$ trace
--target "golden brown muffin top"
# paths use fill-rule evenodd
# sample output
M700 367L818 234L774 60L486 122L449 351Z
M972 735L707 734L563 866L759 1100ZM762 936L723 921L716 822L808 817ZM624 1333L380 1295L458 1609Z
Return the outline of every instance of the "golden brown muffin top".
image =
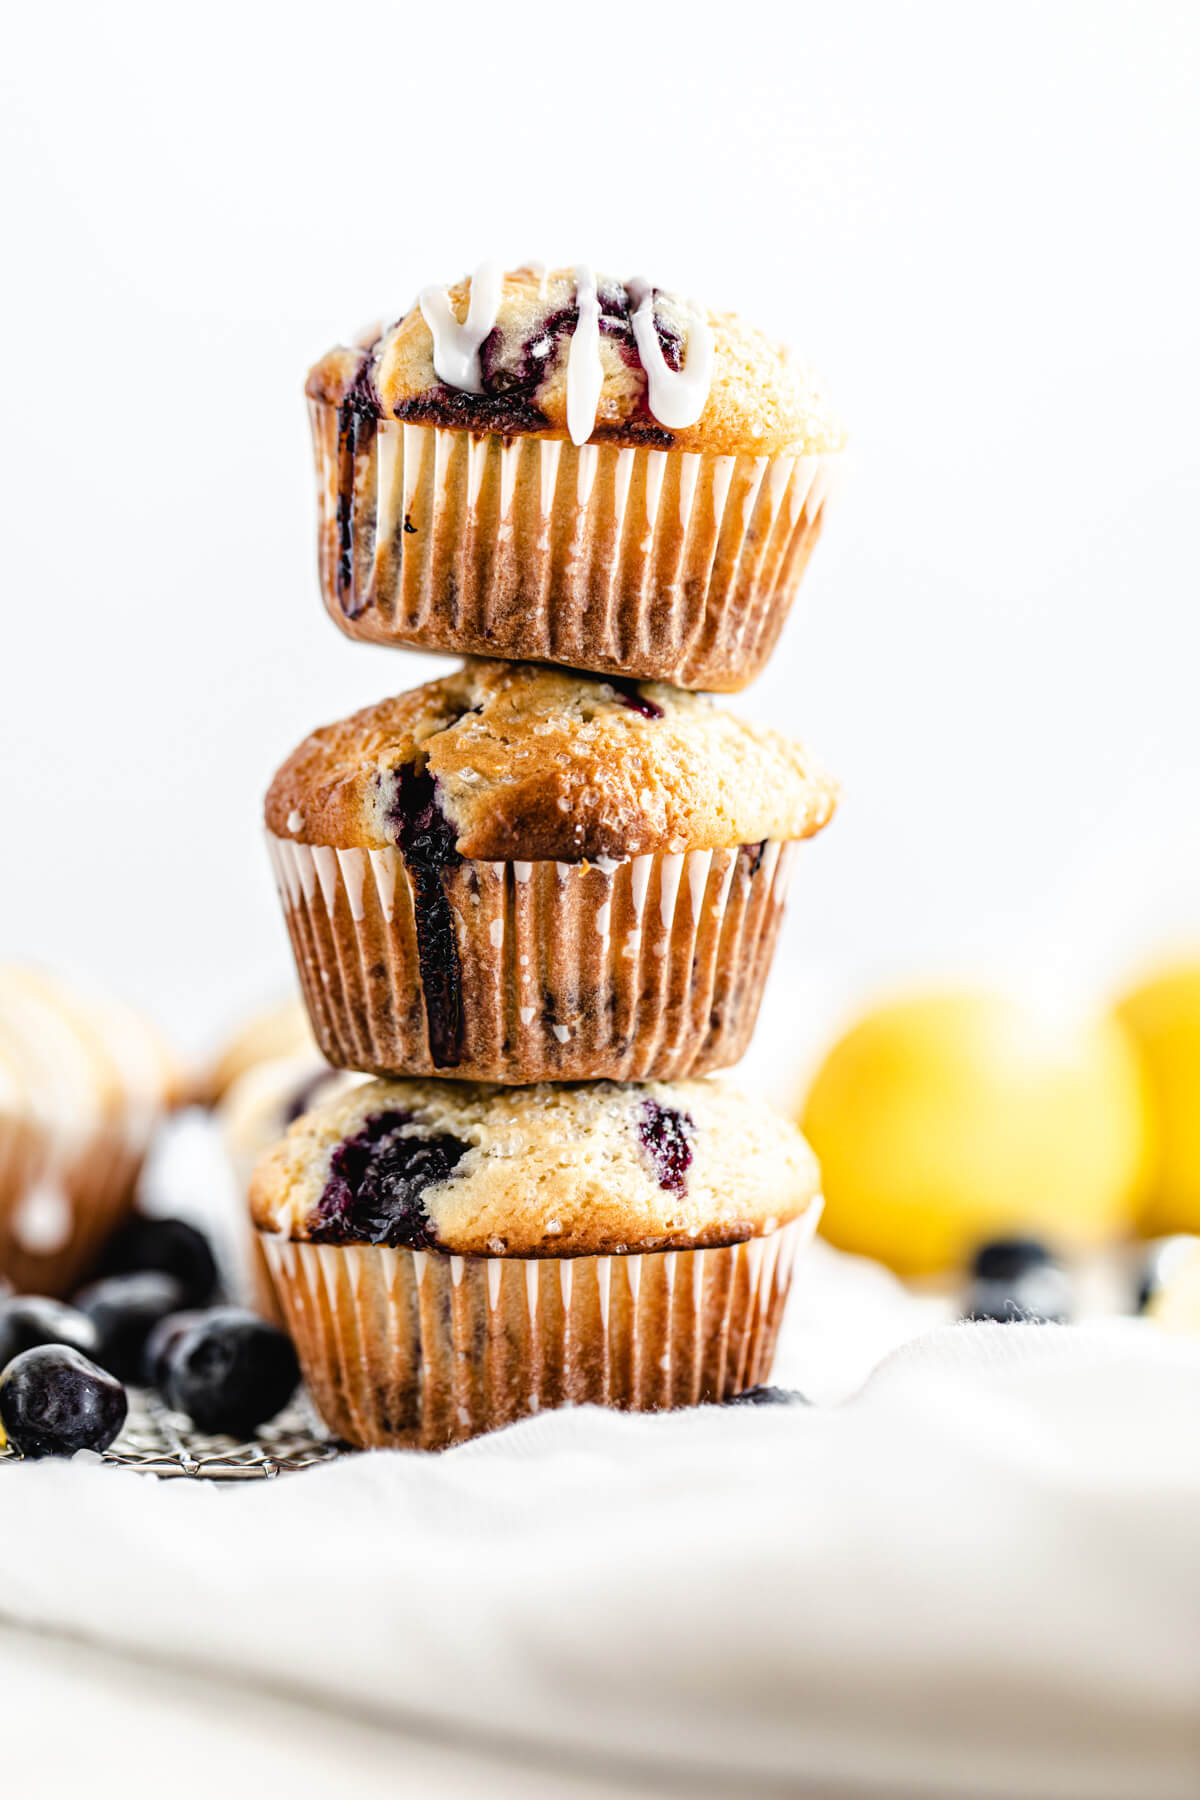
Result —
M776 732L753 728L705 697L651 682L605 680L545 666L470 660L458 672L384 701L310 735L279 769L266 796L266 824L275 835L308 844L367 849L394 846L413 825L441 833L459 856L484 860L590 860L808 837L826 824L836 805L837 787L802 746Z
M258 1162L251 1183L251 1211L258 1228L304 1242L369 1242L471 1255L574 1256L727 1244L770 1233L808 1208L819 1193L819 1173L812 1152L793 1124L723 1081L633 1084L605 1082L499 1087L453 1081L372 1081L309 1111Z
M711 351L711 374L702 408L693 422L673 428L657 416L632 321L643 289L602 275L596 278L598 385L591 442L727 454L817 453L841 449L845 439L812 372L779 345L731 313L700 312L664 290L650 289L658 348L668 374L687 368L689 355L699 354L696 320L702 320L705 361ZM494 324L479 348L473 374L477 392L439 378L435 365L435 339L420 302L364 346L332 350L311 369L306 390L313 398L404 421L510 435L525 434L561 439L568 436L568 367L580 317L578 272L522 267L501 276ZM474 283L468 276L445 291L455 321L466 322Z

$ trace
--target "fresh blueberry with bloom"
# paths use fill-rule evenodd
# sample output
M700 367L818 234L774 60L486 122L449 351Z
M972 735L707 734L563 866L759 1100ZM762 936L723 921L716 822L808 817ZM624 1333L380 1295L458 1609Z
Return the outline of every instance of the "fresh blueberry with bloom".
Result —
M170 1275L178 1281L183 1291L186 1305L198 1307L213 1303L218 1287L218 1268L210 1245L204 1233L180 1218L134 1215L109 1241L99 1273L103 1276L151 1271Z
M98 1334L97 1361L121 1381L135 1382L140 1379L146 1339L155 1325L167 1315L183 1309L184 1291L176 1278L154 1270L110 1276L92 1283L75 1296L76 1306L92 1320Z
M49 1344L67 1345L91 1357L97 1353L98 1335L94 1323L77 1309L50 1298L24 1294L0 1301L0 1371L20 1353Z
M214 1309L198 1317L170 1341L163 1356L163 1395L171 1409L186 1414L201 1431L246 1437L284 1408L299 1384L299 1365L290 1338L249 1311L228 1307Z
M100 1452L108 1448L117 1437L127 1417L127 1398L121 1383L74 1348L62 1345L44 1345L18 1354L0 1377L0 1424L9 1444L24 1458L69 1457L81 1450Z

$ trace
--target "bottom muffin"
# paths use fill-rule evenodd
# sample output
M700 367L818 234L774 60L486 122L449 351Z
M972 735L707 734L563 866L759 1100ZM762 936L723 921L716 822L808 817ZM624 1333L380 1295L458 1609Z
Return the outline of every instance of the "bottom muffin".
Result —
M550 1406L593 1402L641 1411L716 1401L766 1380L797 1250L812 1234L820 1211L818 1170L806 1143L791 1124L721 1081L628 1085L604 1083L507 1088L433 1081L371 1082L310 1111L259 1162L250 1187L253 1218L314 1400L331 1430L354 1445L440 1448Z

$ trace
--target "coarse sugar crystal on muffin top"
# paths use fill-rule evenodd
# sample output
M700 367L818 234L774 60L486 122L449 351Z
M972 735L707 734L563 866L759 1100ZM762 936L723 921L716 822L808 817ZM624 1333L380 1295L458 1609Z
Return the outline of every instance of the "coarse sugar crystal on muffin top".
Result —
M545 1084L513 1088L434 1080L372 1081L305 1114L259 1162L251 1184L252 1213L259 1230L312 1244L375 1244L469 1255L567 1257L726 1245L769 1234L806 1210L819 1196L819 1175L812 1153L794 1125L724 1082Z
M836 805L837 787L803 746L779 733L750 726L704 697L648 682L608 681L548 667L471 660L453 674L372 706L307 738L279 769L266 798L266 823L275 836L308 844L373 849L400 844L410 867L439 866L453 859L591 861L809 837L827 823Z

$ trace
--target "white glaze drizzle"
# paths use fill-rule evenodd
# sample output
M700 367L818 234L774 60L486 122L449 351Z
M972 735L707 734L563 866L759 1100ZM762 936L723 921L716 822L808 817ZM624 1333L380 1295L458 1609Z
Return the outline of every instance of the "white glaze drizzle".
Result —
M21 1248L31 1255L49 1255L59 1251L70 1241L74 1228L74 1211L71 1200L63 1187L48 1174L24 1192L11 1219L12 1234Z
M668 368L658 336L654 315L654 290L643 278L635 278L626 284L632 307L631 323L637 350L647 378L647 395L650 413L669 430L683 430L699 421L712 386L713 340L707 322L696 306L687 304L689 322L684 367L678 371ZM497 323L503 288L503 273L496 262L481 263L471 279L467 319L459 323L454 314L447 289L434 285L421 290L419 308L433 336L433 363L438 380L461 391L479 394L483 391L479 354L481 346ZM600 309L595 274L587 264L575 268L578 319L569 346L566 383L568 433L577 448L585 444L594 432L605 375L600 353ZM527 264L538 280L540 298L545 295L546 275L543 265Z
M570 342L566 383L567 419L568 431L574 446L579 447L586 443L594 430L604 379L604 370L600 355L600 309L594 273L586 264L575 269L578 321Z
M489 260L477 267L471 280L467 318L461 324L455 317L446 288L434 285L423 289L419 297L420 310L433 336L433 363L439 380L459 390L478 394L482 392L479 350L496 324L502 295L503 273L498 263Z
M713 355L712 333L696 307L688 305L689 325L684 366L680 371L671 370L666 363L655 326L653 289L643 278L633 278L626 286L633 304L632 327L638 352L647 376L649 409L657 420L670 430L680 430L695 424L702 414L711 386Z

